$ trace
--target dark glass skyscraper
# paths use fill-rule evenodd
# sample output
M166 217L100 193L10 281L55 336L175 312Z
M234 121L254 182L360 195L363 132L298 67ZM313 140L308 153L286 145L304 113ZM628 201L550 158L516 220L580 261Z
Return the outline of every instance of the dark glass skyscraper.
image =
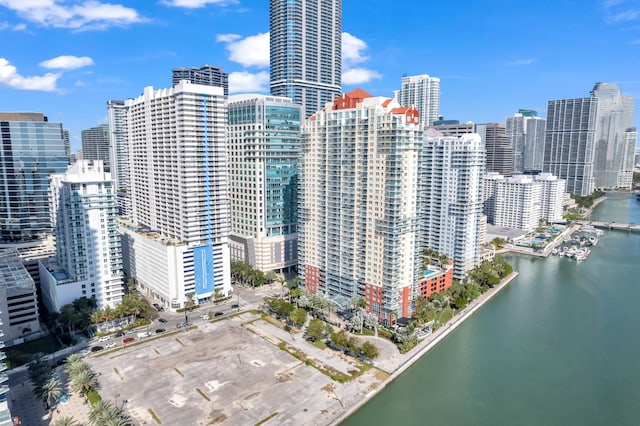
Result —
M332 101L341 94L341 56L342 0L270 0L270 86L272 95L288 97L298 104L302 105L305 119L324 106L326 102Z
M37 240L51 234L52 228L48 204L49 176L56 173L64 173L69 163L69 158L66 153L62 124L48 122L42 113L0 113L0 243L19 243Z
M104 169L107 173L111 171L109 128L108 124L103 124L84 130L81 133L83 159L90 160L102 160L104 164Z
M224 95L228 97L228 73L223 72L223 68L209 65L204 65L200 67L182 68L172 69L172 83L174 88L181 80L187 80L194 84L218 87L222 87L224 90Z

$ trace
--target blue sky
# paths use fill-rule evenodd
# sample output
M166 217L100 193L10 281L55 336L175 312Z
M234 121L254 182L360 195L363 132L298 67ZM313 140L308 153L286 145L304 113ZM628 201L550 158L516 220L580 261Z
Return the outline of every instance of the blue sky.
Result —
M359 86L372 94L392 97L392 90L399 88L402 75L427 74L441 78L441 114L450 119L480 122L501 122L520 108L534 108L545 117L547 100L588 96L596 81L619 83L624 94L640 100L640 0L564 0L528 2L508 0L485 0L413 1L406 6L389 0L343 0L343 85L345 92ZM268 92L268 0L0 0L0 111L39 111L70 129L73 147L80 147L80 130L106 122L106 100L137 97L145 86L171 87L171 68L209 64L222 66L230 75L230 93ZM635 124L640 128L640 114L636 113Z

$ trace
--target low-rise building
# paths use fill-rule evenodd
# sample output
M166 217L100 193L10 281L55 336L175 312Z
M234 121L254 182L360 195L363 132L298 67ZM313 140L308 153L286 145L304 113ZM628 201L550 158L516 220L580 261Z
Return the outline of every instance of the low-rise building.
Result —
M423 271L423 276L417 284L417 297L427 298L431 296L432 294L444 291L452 286L453 280L453 263L450 259L447 264L442 266L431 264L427 269Z

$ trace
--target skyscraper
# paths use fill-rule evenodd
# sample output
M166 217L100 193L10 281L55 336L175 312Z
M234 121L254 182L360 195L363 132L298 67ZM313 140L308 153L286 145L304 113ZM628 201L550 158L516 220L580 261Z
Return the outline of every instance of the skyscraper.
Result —
M453 259L454 279L465 280L468 271L478 265L480 258L481 235L483 200L483 181L485 170L485 149L479 134L464 134L459 137L446 137L433 129L427 129L420 161L419 194L421 247L432 249Z
M440 79L426 74L412 76L403 76L402 81L402 88L394 92L394 98L402 105L414 106L420 113L421 124L425 127L433 125L434 121L438 120L440 115Z
M634 150L636 141L628 137L627 133L633 126L634 103L632 96L623 96L617 84L603 83L597 83L591 92L591 96L598 99L598 106L596 115L594 171L595 188L612 189L623 187L627 189L631 189L633 170L632 156L628 154Z
M543 170L566 181L567 191L572 194L583 196L591 194L595 188L594 174L595 140L596 114L598 106L598 99L594 97L586 98L568 99L548 101Z
M264 95L237 95L228 98L228 122L227 133L230 195L231 203L231 235L230 239L231 259L244 261L263 271L290 272L297 266L297 224L298 176L300 149L300 131L301 115L300 106L292 103L291 99Z
M230 209L227 182L225 131L227 112L224 102L224 90L219 87L197 85L184 80L172 88L155 90L147 86L141 96L126 101L129 151L131 155L130 162L132 212L129 223L121 228L123 235L123 265L128 276L134 277L140 288L171 309L182 308L191 292L196 300L205 300L217 293L228 295L230 291L230 266L228 241L230 229Z
M83 159L88 160L103 160L105 171L110 172L111 163L110 156L110 149L109 145L110 141L109 136L109 128L108 124L103 124L84 130L81 132Z
M124 101L111 100L107 102L107 109L109 136L109 142L111 165L111 175L114 181L118 206L118 214L122 216L129 216L131 212L130 191L130 158L128 138L127 113L128 108L125 106Z
M194 84L218 87L222 87L224 90L224 95L228 97L228 74L223 71L222 67L208 65L204 65L200 67L182 68L172 69L172 84L174 87L182 80L187 80Z
M350 297L364 297L369 310L388 326L395 316L404 317L410 314L413 298L413 289L422 270L417 243L418 234L417 223L418 219L417 198L419 152L422 145L422 131L417 110L410 107L402 107L392 99L376 97L358 89L341 96L325 109L319 111L304 123L301 169L299 227L299 270L309 291L329 297L344 307Z
M42 113L0 113L0 138L2 142L0 149L0 243L22 243L42 239L51 234L52 228L48 203L49 175L53 173L63 173L69 164L69 159L66 155L62 125L58 123L50 123Z
M475 124L475 132L479 134L484 144L486 152L486 172L496 172L507 176L513 174L513 151L506 133L506 125L498 123L490 123L486 124Z
M123 294L122 258L120 238L118 233L115 194L110 175L104 171L103 163L99 160L79 160L70 167L66 173L53 175L51 179L51 195L50 206L54 224L56 256L40 262L41 291L45 305L50 312L58 312L62 306L80 297L95 297L99 308L107 306L113 307L121 301Z
M525 110L521 109L518 113L506 118L506 134L513 153L513 173L519 173L537 171L541 171L542 167L544 147L544 136L546 121L537 116L537 112L530 110Z
M294 103L302 105L304 117L307 118L341 94L341 74L342 0L270 0L270 86L272 95L292 98Z

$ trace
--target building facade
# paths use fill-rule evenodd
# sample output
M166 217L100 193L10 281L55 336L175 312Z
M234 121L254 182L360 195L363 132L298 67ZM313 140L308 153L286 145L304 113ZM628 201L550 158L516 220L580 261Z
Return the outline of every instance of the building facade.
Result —
M403 76L401 89L394 92L394 98L402 105L414 106L419 111L420 115L421 123L425 128L433 125L434 121L438 120L440 116L440 79L436 77L432 77L426 74L412 76Z
M186 246L193 254L182 266L186 278L183 283L174 281L167 285L177 287L176 291L164 293L159 299L172 309L183 307L189 293L194 293L194 299L203 300L211 298L216 292L226 296L231 293L229 249L228 241L230 230L230 207L227 182L227 151L225 141L225 129L227 118L223 89L219 87L198 85L182 81L172 88L155 90L151 87L146 88L140 97L126 101L129 150L131 154L130 165L132 210L129 225L148 238L166 245ZM145 269L135 263L145 260L142 244L135 244L126 248L134 252L124 254L131 262L125 272L143 288L152 288L155 275L144 275Z
M107 111L109 135L111 174L116 192L116 199L118 206L118 215L128 217L131 213L130 186L130 156L128 139L127 110L123 101L113 100L107 101Z
M172 69L172 84L174 87L182 80L186 80L194 84L209 86L220 87L224 88L224 95L228 96L229 92L228 81L228 74L223 71L222 67L208 65L204 65L200 67L182 68Z
M66 154L62 124L49 122L42 113L0 113L0 136L2 144L0 148L0 244L16 244L43 239L52 234L52 228L48 203L49 175L53 173L63 173L69 164L69 158Z
M484 144L486 152L486 172L496 172L507 176L513 174L513 160L514 156L513 151L506 133L506 125L499 123L489 123L485 124L475 124L475 132L479 134Z
M304 125L300 186L299 237L299 271L308 290L331 298L341 306L352 297L364 297L369 310L377 315L382 323L389 324L397 318L409 316L413 302L413 289L421 271L417 245L418 231L417 187L419 154L422 143L422 127L419 123L419 114L415 108L401 106L392 99L374 97L359 89L341 96L331 105L313 115Z
M106 172L111 172L110 143L109 124L102 124L88 129L82 130L81 134L82 144L82 159L87 160L98 160L103 162Z
M506 118L506 134L513 153L513 173L519 173L541 171L543 166L544 144L544 138L546 123L547 121L537 116L537 112L530 110L521 110L517 114Z
M341 44L342 34L342 0L270 0L270 81L271 95L291 98L297 104L301 105L305 119L339 96L341 92L342 48Z
M632 129L634 116L634 99L630 96L623 96L618 84L602 83L597 83L591 92L591 96L598 99L598 106L596 115L595 138L594 175L595 187L601 189L614 189L618 188L631 189L633 170L632 154L635 149L638 134ZM636 139L632 138L635 133Z
M553 100L548 102L544 152L543 171L551 174L566 181L567 191L572 194L583 196L590 195L595 189L594 171L596 114L598 106L598 99L594 97L573 99Z
M51 211L54 229L56 256L40 262L40 272L41 290L44 304L50 312L58 312L62 306L82 297L95 297L99 309L108 306L112 308L122 301L123 290L122 255L120 237L118 231L117 209L113 184L109 173L105 173L102 161L78 160L66 173L51 176Z
M293 272L297 264L297 239L298 177L300 150L301 107L292 103L291 99L264 95L237 95L228 98L228 121L227 134L230 198L231 204L231 232L230 241L231 259L247 262L261 271Z
M483 189L485 168L485 149L479 134L465 134L459 137L446 137L432 128L427 130L420 165L420 187L419 194L421 247L437 251L453 260L454 279L464 281L468 271L479 264L482 230Z

